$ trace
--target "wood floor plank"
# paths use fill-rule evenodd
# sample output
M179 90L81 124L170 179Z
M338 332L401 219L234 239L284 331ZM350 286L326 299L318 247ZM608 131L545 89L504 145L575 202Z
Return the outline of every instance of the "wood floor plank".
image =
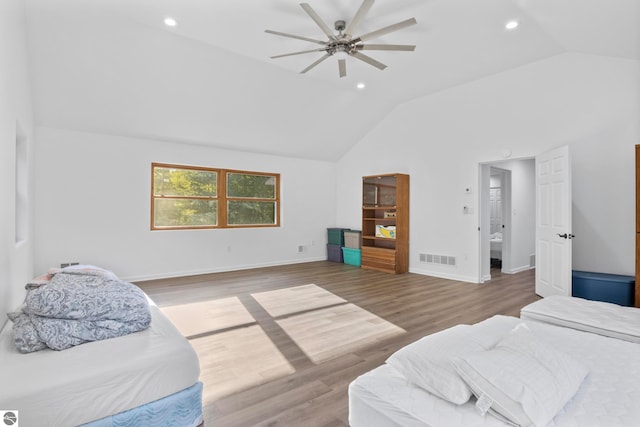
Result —
M271 316L278 317L338 304L345 303L345 300L313 284L310 284L282 289L257 293L253 293L252 296Z
M185 337L190 337L224 329L235 327L242 325L248 325L255 322L255 320L242 304L239 299L235 297L226 298L166 306L160 309L174 324Z
M343 426L348 425L348 384L358 376L380 365L396 350L424 336L460 323L475 323L497 314L518 316L520 308L539 299L534 292L534 269L511 275L492 270L492 280L483 284L474 284L414 274L392 275L326 261L149 281L136 283L161 307L237 297L255 320L256 324L294 369L292 373L283 375L253 387L206 399L203 405L205 426ZM310 284L331 293L347 304L352 304L405 331L404 333L347 349L347 353L320 363L314 363L278 323L282 318L273 318L251 295L279 290L286 294L293 288ZM215 372L215 349L208 347L198 353L202 366L208 366L207 372ZM306 334L320 333L324 320L308 323ZM207 384L216 381L215 374L202 373L206 377L204 394L208 397ZM315 312L312 307L305 314Z

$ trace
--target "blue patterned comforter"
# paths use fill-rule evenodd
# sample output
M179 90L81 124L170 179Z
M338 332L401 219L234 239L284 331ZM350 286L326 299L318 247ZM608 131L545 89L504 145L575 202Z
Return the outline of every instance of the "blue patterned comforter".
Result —
M89 275L59 273L54 275L48 284L28 290L24 305L16 312L9 314L9 318L14 322L13 329L16 345L19 351L25 353L50 348L56 350L63 350L79 344L121 336L145 329L150 325L151 319L148 302L145 294L134 285L115 278Z

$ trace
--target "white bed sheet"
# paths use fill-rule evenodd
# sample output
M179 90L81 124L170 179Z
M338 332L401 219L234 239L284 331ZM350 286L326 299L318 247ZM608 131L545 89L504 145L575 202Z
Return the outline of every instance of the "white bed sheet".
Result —
M586 331L633 342L640 343L640 309L633 307L627 307L605 302L588 300L574 297L557 295L544 298L522 308L520 317L524 319L539 321Z
M503 241L501 232L495 232L490 237L490 258L502 260L502 247Z
M640 417L640 345L638 344L577 330L535 322L526 321L531 330L549 342L556 348L579 360L589 368L589 374L572 400L559 412L551 423L550 427L637 427ZM474 411L475 398L463 405L455 405L434 396L410 384L388 365L383 365L357 378L349 387L349 418L351 427L402 426L454 427L495 427L508 425L488 413L484 418ZM513 318L514 327L521 319Z
M502 258L502 240L490 240L490 258L494 259L498 259L501 260Z
M7 322L0 335L0 409L5 410L18 410L21 427L38 426L72 426L82 424L133 408L169 395L191 386L199 380L199 363L196 353L188 342L156 306L151 305L152 325L146 330L121 337L84 344L62 351L46 350L25 354L19 353L14 346L11 322Z

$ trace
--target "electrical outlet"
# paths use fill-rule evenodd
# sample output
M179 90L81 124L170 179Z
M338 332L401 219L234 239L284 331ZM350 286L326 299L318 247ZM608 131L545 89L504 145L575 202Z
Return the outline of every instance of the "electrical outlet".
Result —
M298 245L297 248L297 252L299 253L303 253L304 251L304 245Z
M60 265L60 268L63 268L76 265L79 265L79 262L69 262L65 263L61 263Z

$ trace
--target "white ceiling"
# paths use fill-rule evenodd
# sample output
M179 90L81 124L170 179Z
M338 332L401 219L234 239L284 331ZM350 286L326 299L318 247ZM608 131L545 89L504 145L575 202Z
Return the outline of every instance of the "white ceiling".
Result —
M353 58L347 58L347 78L339 78L336 58L330 58L305 74L298 73L323 54L313 53L277 59L269 56L320 47L307 42L265 33L265 28L322 40L327 38L295 0L25 0L27 7L28 38L37 124L41 125L119 135L150 138L320 160L337 160L399 103L566 52L576 52L640 60L640 0L377 0L358 28L359 35L415 16L418 24L378 38L369 43L416 44L415 52L365 52L388 66L383 72ZM337 19L349 21L361 4L361 0L306 0L331 28ZM175 28L166 27L162 21L168 15L179 21ZM510 32L503 25L514 18L521 25ZM367 83L365 91L354 88L357 82Z

